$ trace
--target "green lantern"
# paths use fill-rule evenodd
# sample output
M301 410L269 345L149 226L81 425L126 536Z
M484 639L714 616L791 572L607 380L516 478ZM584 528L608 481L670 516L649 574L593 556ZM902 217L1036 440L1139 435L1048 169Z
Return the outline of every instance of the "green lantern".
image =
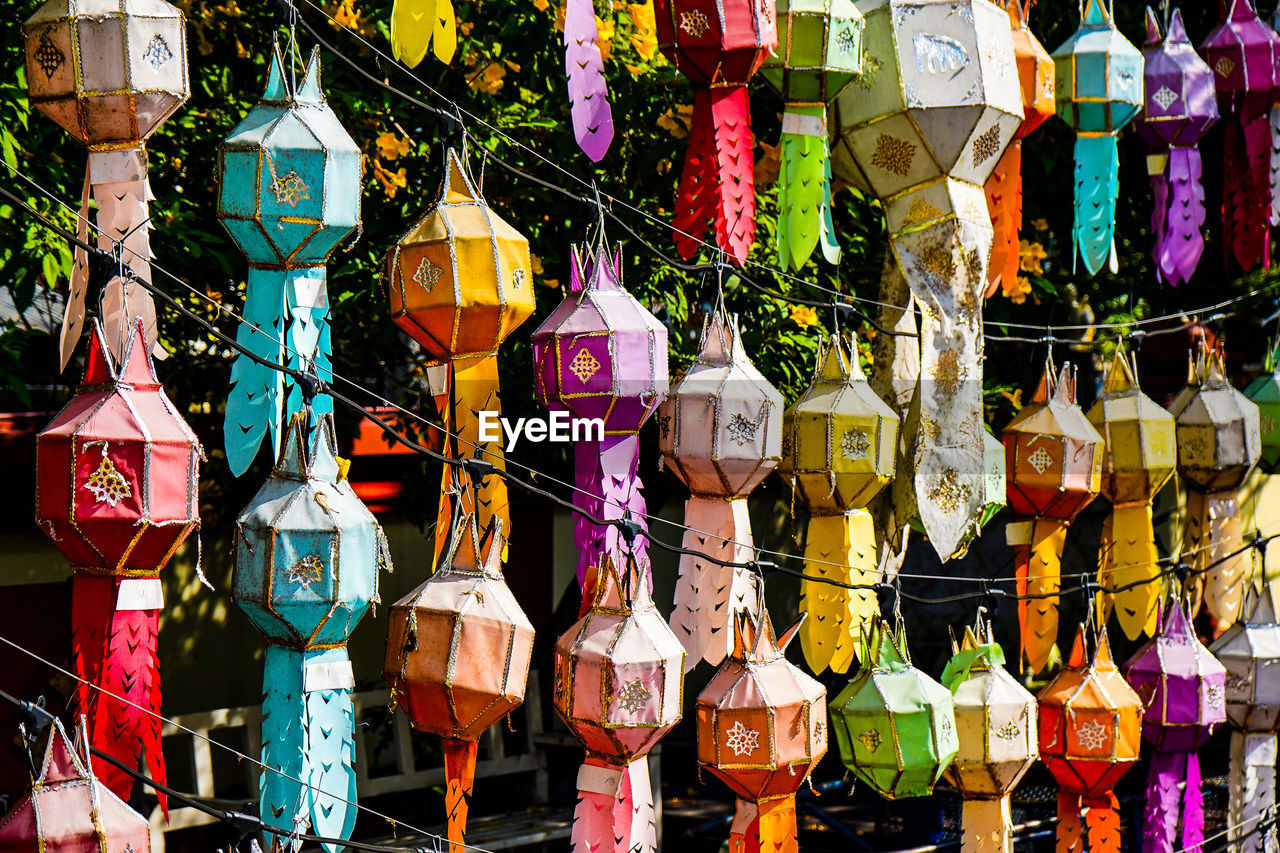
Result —
M863 668L830 705L830 722L836 736L842 762L849 770L887 799L927 796L959 750L951 691L911 665L904 633L893 636L886 622L880 621L865 639L859 656Z
M1266 374L1256 379L1245 391L1245 396L1258 406L1260 418L1261 454L1257 467L1260 471L1271 475L1280 473L1280 342L1268 352L1266 360Z

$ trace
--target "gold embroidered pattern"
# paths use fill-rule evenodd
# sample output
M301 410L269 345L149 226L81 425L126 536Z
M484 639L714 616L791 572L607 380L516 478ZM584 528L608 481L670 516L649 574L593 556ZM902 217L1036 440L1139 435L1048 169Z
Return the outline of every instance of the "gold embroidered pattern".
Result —
M868 751L874 753L882 743L882 738L878 731L874 729L869 729L858 735L858 739Z
M944 212L923 198L918 196L912 202L901 225L904 227L921 223L943 216Z
M705 13L699 10L688 10L681 13L679 26L682 31L694 38L701 38L710 28L710 23Z
M949 282L956 274L955 260L945 243L940 241L927 247L918 257L917 265L925 274L930 275L943 282Z
M725 744L728 749L732 750L735 755L740 757L751 754L759 747L759 733L744 726L741 721L735 721L734 725L727 731Z
M996 736L1006 741L1011 743L1017 739L1021 734L1021 728L1012 720L994 732Z
M993 125L992 127L974 139L972 145L972 153L974 166L980 165L1000 152L1000 130L998 125Z
M115 508L120 500L131 496L131 485L107 455L105 443L102 448L102 459L97 469L85 481L84 488L94 495L95 500L100 503L106 503Z
M843 435L840 446L841 452L845 457L852 459L861 459L866 458L870 445L869 439L865 432L858 430L848 430Z
M629 682L619 690L617 698L620 705L625 709L633 714L643 710L652 696L652 692L638 680Z
M1223 56L1218 61L1213 68L1224 78L1229 77L1235 69L1235 63L1229 57Z
M587 382L601 367L599 362L586 348L581 348L574 357L569 364L569 370L583 383Z
M854 83L864 90L869 91L873 87L879 71L884 67L881 62L868 51L864 49L862 59L862 73L854 78Z
M944 512L949 515L954 514L959 508L961 504L968 501L972 495L972 489L970 485L960 482L957 470L950 467L945 469L940 479L933 485L928 494L928 499L935 504Z
M427 292L431 293L441 277L443 270L427 258L423 256L413 275L413 280Z
M871 160L871 164L883 170L905 177L910 171L912 161L916 152L916 145L886 134L880 133Z
M310 200L309 187L295 171L291 171L282 178L275 179L271 185L271 190L275 194L278 204L289 204L292 208L296 208L301 200Z
M939 356L935 371L934 380L939 391L949 396L953 396L959 392L963 381L967 376L967 366L961 363L959 353L954 350L944 350Z
M299 559L286 569L285 580L308 590L312 583L319 583L323 578L325 564L321 557L315 554L310 554Z

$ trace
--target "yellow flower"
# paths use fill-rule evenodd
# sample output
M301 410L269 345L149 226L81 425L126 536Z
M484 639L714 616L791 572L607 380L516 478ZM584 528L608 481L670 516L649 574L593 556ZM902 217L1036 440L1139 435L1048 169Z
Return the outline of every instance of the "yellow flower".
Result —
M1025 272L1042 273L1043 269L1043 261L1047 258L1047 254L1042 244L1038 242L1020 240L1020 269Z
M382 186L385 195L389 198L394 198L399 188L407 188L407 176L406 169L402 167L394 173L382 166L380 161L374 160L373 165L373 174Z
M647 61L652 61L656 55L657 46L655 14L651 1L641 4L627 4L626 9L633 25L633 31L630 37L631 44L641 58Z
M692 104L687 105L678 105L665 112L657 121L657 125L668 132L674 139L682 139L688 136L692 121Z
M1029 280L1024 276L1017 276L1012 282L1008 281L1006 276L1001 278L1001 287L1004 294L1007 297L1015 304L1020 304L1024 303L1028 294L1030 294L1032 289Z
M556 18L554 25L556 30L563 33L564 31L567 7L564 5L560 5L557 10Z
M1043 218L1037 218L1031 222L1031 225L1034 230L1041 231L1048 231L1049 227L1049 224L1047 220Z
M596 16L597 39L597 43L601 53L602 60L608 60L611 55L612 40L615 32L615 25L612 20L607 22Z
M474 26L473 22L468 21L466 22L458 22L457 28L460 33L465 36L469 36L473 30Z
M549 8L549 4L548 0L534 0L533 6L540 11L544 11Z
M544 272L544 268L540 257L535 254L530 254L530 270L536 275L542 275Z
M798 305L794 305L790 307L790 317L793 322L802 329L806 329L818 323L818 316L816 310L810 306Z
M1005 390L1000 391L1001 396L1005 398L1012 406L1015 411L1020 411L1023 406L1022 399L1022 389L1018 388L1015 392L1011 393Z
M506 70L501 64L490 62L477 74L471 76L468 82L473 88L491 95L495 94L503 87Z
M375 142L379 155L385 160L394 160L409 153L412 147L410 140L389 132L383 132L378 135Z
M343 0L334 12L332 16L339 25L358 31L361 27L359 19L361 13L355 9L354 0Z
M763 151L763 155L755 165L753 176L755 187L762 187L768 186L776 182L779 178L781 166L781 142L777 145L771 145L760 140L759 146Z

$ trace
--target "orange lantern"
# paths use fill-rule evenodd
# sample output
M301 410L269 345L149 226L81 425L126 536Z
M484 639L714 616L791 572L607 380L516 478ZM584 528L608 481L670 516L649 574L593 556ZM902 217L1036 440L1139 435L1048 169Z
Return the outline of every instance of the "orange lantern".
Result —
M805 615L776 641L768 612L764 609L762 589L758 619L744 611L735 615L733 651L697 698L696 719L699 764L726 783L737 797L729 851L796 851L795 795L827 750L826 689L784 658L785 648L796 634Z
M1058 636L1058 598L1061 558L1068 524L1100 491L1104 441L1075 401L1075 377L1070 366L1065 364L1055 383L1051 362L1046 362L1045 372L1032 401L1005 428L1003 438L1006 453L1009 506L1021 520L1008 526L1006 536L1015 553L1018 594L1045 597L1018 600L1023 657L1035 673L1045 669Z
M1039 739L1041 759L1059 783L1057 853L1120 853L1120 826L1113 786L1138 760L1144 703L1127 683L1112 659L1105 628L1098 632L1093 658L1086 658L1086 628L1082 624L1065 667L1039 694Z

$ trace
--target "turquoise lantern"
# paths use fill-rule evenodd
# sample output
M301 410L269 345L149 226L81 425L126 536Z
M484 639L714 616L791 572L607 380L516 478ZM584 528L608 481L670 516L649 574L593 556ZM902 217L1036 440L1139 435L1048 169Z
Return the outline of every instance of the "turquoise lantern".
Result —
M306 413L292 416L277 466L236 523L232 598L268 640L265 656L261 762L266 766L260 782L261 818L270 825L290 832L305 831L332 838L349 838L355 819L356 779L354 768L354 709L351 697L354 680L346 645L351 633L378 597L377 570L391 565L382 529L339 470L332 415L321 415L313 431L308 429Z
M265 360L315 374L327 382L331 377L331 350L325 264L332 250L360 225L361 152L326 103L320 85L319 49L313 51L299 86L293 88L277 44L263 97L219 148L218 217L249 260L248 282L238 343ZM242 354L234 361L224 423L224 440L229 466L237 477L249 467L269 430L274 454L278 455L283 424L306 403L302 388L279 371L259 364ZM332 401L324 394L313 402L316 413L332 411Z
M1266 372L1251 383L1243 393L1258 406L1260 415L1261 451L1258 468L1265 473L1271 475L1280 473L1280 342L1268 351L1265 366Z

